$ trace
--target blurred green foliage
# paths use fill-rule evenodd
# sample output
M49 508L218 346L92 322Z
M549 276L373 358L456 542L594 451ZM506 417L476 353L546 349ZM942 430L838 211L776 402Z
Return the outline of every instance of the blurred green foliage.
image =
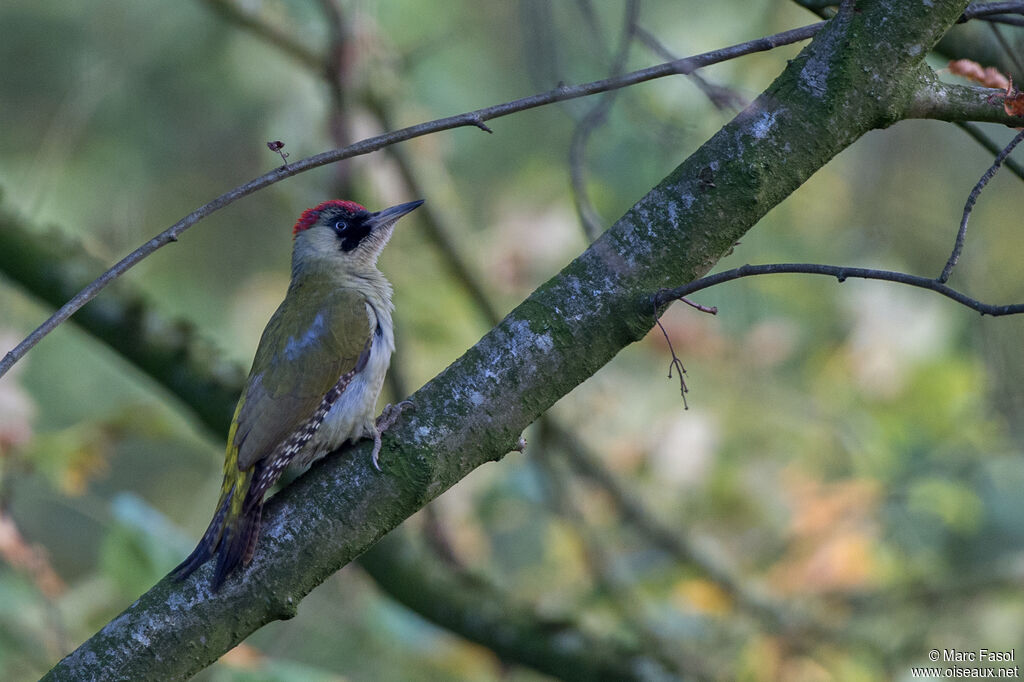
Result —
M668 526L704 538L742 571L791 604L816 603L828 622L866 634L873 647L842 633L831 643L793 647L730 600L699 571L653 548L592 484L555 485L534 458L560 455L556 444L543 441L469 477L433 506L459 560L545 613L570 613L595 630L655 633L680 650L707 647L742 679L868 679L903 674L931 648L1008 648L1024 640L1024 600L1016 589L1024 559L1022 319L985 319L931 294L880 283L782 276L731 283L700 294L699 301L720 308L716 318L676 305L663 320L688 373L690 410L683 411L659 332L628 350L553 409ZM293 160L331 147L330 98L321 79L258 38L225 21L205 3L5 1L0 7L0 178L5 204L40 226L55 224L109 263L209 199L275 166L264 141L282 139ZM0 387L0 430L21 435L0 441L3 512L19 533L11 547L36 562L0 561L0 679L32 679L107 621L175 564L202 532L217 495L223 434L204 432L184 407L105 348L68 324L41 344ZM348 125L353 140L379 131L365 98L382 100L394 125L408 125L574 82L605 77L621 31L622 3L432 3L340 2L351 32ZM886 267L937 275L948 254L965 197L991 158L958 130L937 122L908 122L869 135L826 167L770 215L722 263L805 261ZM502 310L507 310L585 247L568 184L567 151L573 128L595 101L579 100L493 121L494 136L465 128L405 143L427 196ZM206 680L377 679L537 679L421 620L379 593L358 567L347 567L303 603L298 619L269 625L199 677ZM338 170L329 167L295 177L220 211L127 275L163 311L191 320L232 359L245 365L287 283L291 225L301 209L334 195ZM587 148L587 184L596 209L608 225L727 120L690 82L677 77L624 90ZM412 389L435 375L486 331L460 284L450 280L435 249L413 220L401 228L380 263L395 285L401 372ZM680 56L810 22L812 16L783 0L647 1L639 23ZM1019 180L1004 172L993 181L974 213L966 252L951 282L974 296L999 303L1024 298ZM258 17L322 53L330 35L316 2L240 2ZM704 76L750 99L765 87L799 46L712 66ZM353 198L374 207L410 200L385 154L351 160ZM0 281L0 333L5 351L47 314L25 293ZM647 627L639 631L600 579L586 537L596 538L629 586ZM637 42L630 52L630 69L661 60ZM558 512L567 499L580 512L576 519Z

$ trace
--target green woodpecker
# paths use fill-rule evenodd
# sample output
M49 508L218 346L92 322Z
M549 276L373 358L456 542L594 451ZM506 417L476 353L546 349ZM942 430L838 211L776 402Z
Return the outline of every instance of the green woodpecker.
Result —
M233 570L250 562L257 541L264 496L289 464L307 465L344 443L366 436L374 438L373 463L379 470L380 432L392 424L402 408L387 407L378 422L374 420L375 408L394 347L391 286L376 266L379 254L390 239L396 220L424 203L419 200L372 213L356 202L333 200L304 211L294 227L291 282L285 297L265 328L229 431L221 492L214 518L194 551L176 568L173 575L182 580L217 553L213 585L216 590Z

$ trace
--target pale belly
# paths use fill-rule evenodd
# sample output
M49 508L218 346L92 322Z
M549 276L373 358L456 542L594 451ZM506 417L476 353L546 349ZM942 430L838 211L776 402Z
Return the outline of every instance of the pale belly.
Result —
M364 437L372 437L375 430L376 403L380 394L394 348L393 332L389 315L381 315L379 320L381 332L375 336L366 367L358 373L329 411L317 432L293 462L300 466L306 466L340 446L347 441L354 441Z

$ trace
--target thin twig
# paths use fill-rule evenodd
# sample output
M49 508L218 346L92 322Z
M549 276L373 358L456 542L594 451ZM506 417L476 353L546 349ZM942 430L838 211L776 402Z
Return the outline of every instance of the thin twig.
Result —
M569 165L572 194L585 236L590 242L596 240L603 230L602 220L589 197L586 185L586 147L592 133L605 122L617 95L617 91L609 91L600 98L578 123L571 138L569 149ZM633 38L639 10L639 0L629 0L625 5L625 11L619 48L612 59L610 70L611 76L617 76L624 70Z
M1016 0L1014 1L1009 1L982 3L973 3L966 8L961 16L958 20L958 24L977 18L990 17L994 15L1007 14L1024 14L1024 1Z
M1013 63L1018 73L1024 73L1024 65L1019 58L1016 50L1011 47L1006 39L1001 32L997 23L990 23L989 27L997 41L1009 60Z
M446 222L443 213L429 202L421 207L417 218L427 237L433 244L449 272L461 285L488 327L494 327L503 316L486 291L486 287L477 271L463 254L455 237ZM410 196L426 196L425 188L415 172L412 162L405 150L399 146L392 146L384 150L395 163ZM389 127L389 115L383 103L373 94L367 93L363 103L382 124L385 129Z
M714 107L720 111L732 110L737 111L747 106L748 102L740 93L729 87L710 82L698 73L689 74L689 77L705 95ZM679 58L651 32L639 25L634 30L637 38L661 59L671 60Z
M672 378L673 369L677 370L680 384L680 391L684 404L684 409L688 409L688 405L686 395L688 388L685 382L685 378L686 370L674 349L670 336L661 321L658 311L662 304L658 302L658 297L655 297L654 304L654 308L655 320L663 335L668 346L671 356L669 367L668 378Z
M1001 152L1002 147L985 134L977 125L971 122L962 121L953 123L963 130L982 146L992 154L996 155ZM1022 180L1024 180L1024 166L1011 158L1007 158L1004 162L1005 167Z
M323 63L318 54L305 43L296 39L273 24L262 19L257 12L250 11L244 4L230 0L205 0L205 3L219 13L225 19L244 28L308 67L318 69L323 68Z
M713 315L717 315L718 309L716 306L706 306L690 300L684 297L679 299L682 302L690 306L699 311Z
M658 292L653 297L656 311L666 303L722 283L750 276L789 273L825 275L831 276L842 282L849 278L871 279L895 282L936 292L984 315L1000 316L1024 313L1024 303L1001 305L987 304L976 300L936 280L900 272L863 268L800 263L783 263L781 264L748 265L701 278L682 286Z
M349 39L345 19L336 0L321 0L321 11L328 25L332 38L325 60L334 62L334 66L298 59L299 63L313 74L325 80L332 95L333 107L331 131L334 143L341 148L350 138L343 112L347 103L341 58L343 42ZM479 278L459 251L453 237L433 204L427 203L419 210L418 218L452 274L464 287L489 327L496 325L502 316L486 294ZM408 157L399 145L384 147L385 152L396 164L410 196L421 196L425 194ZM380 130L390 130L393 125L383 99L371 89L363 89L358 96L358 103L366 107L376 119ZM286 56L295 56L295 50L288 49L289 44L301 44L298 40L279 32L279 40L271 40L267 44L281 49ZM252 17L251 22L237 22L239 28L250 31L257 37L264 38L268 32L261 28L258 17ZM348 176L339 173L336 179L337 196L347 196ZM494 132L480 120L472 123L486 132ZM213 6L222 3L231 4L230 0L208 0ZM238 14L226 14L226 19L232 21Z
M563 451L570 466L580 475L605 492L624 520L661 550L683 563L694 566L699 572L722 588L739 606L762 620L773 629L781 629L787 634L812 634L821 638L834 638L838 631L817 620L807 611L794 605L790 606L765 590L757 581L741 574L726 558L718 555L684 526L659 520L647 507L642 499L619 480L579 438L556 422L551 421L540 425L541 430L547 430Z
M993 15L989 16L978 17L980 20L985 21L992 25L999 24L1018 27L1024 26L1024 17L1013 15Z
M356 156L367 154L387 146L432 133L467 126L475 126L490 131L482 122L533 108L629 86L667 76L681 74L685 75L705 66L808 39L822 29L825 21L690 57L650 67L615 77L573 86L562 86L549 91L473 111L414 125L384 134L368 138L343 148L330 150L298 161L286 167L273 170L225 193L197 209L128 255L77 294L0 360L0 376L4 375L13 365L43 338L94 297L109 284L159 248L178 240L180 234L204 218L232 203L259 190L305 171Z
M658 308L661 306L655 299L655 320L663 335L668 346L671 356L669 368L668 378L672 378L673 369L677 370L679 378L681 394L684 404L684 409L688 409L688 405L686 395L689 390L685 382L685 378L686 370L675 351L669 335L662 323L658 314ZM711 306L706 306L692 301L684 297L677 299L698 310L712 315L716 315L718 311L717 307Z
M999 169L1005 159L1024 138L1024 130L1021 130L1011 141L996 157L992 165L982 176L972 190L966 202L956 238L953 250L937 281L942 284L947 281L960 256L964 246L968 221L975 204L981 192Z
M356 52L348 46L349 36L348 23L336 0L320 0L318 4L328 30L329 42L318 73L326 80L331 102L331 106L328 118L332 143L337 147L344 147L352 142L349 99L349 55ZM335 176L335 196L349 196L351 187L351 167L346 164L340 164L333 169Z
M647 653L670 669L678 669L684 661L678 660L680 647L667 641L660 631L649 622L645 601L633 583L616 564L596 530L589 522L574 497L574 491L559 459L551 455L550 423L538 429L535 438L535 451L542 453L529 459L537 470L543 492L550 510L571 526L579 540L583 561L597 591L603 593L628 628L641 634L639 639ZM693 667L692 654L686 653L685 658L686 668ZM710 679L709 670L702 676Z

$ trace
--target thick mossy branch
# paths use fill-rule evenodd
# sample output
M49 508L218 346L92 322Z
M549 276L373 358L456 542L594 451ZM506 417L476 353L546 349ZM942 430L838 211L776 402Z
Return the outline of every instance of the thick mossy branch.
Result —
M103 298L92 301L73 317L76 323L112 347L182 400L216 434L226 433L245 374L235 365L226 361L188 325L162 316L138 293L116 283ZM54 229L43 236L8 210L0 209L0 273L48 304L57 308L104 270L102 264L82 250L81 246Z
M630 671L660 671L662 664L623 642L587 634L568 618L555 624L522 605L508 602L509 597L493 586L447 574L429 555L402 544L410 540L406 534L375 545L362 558L362 563L384 592L415 612L468 639L484 645L493 644L504 661L530 666L541 671L571 679L570 670L584 671L589 679L630 679ZM122 356L182 401L188 409L212 407L217 393L223 393L222 409L208 409L198 415L213 428L220 429L217 419L230 412L243 383L241 369L219 361L213 352L183 323L164 318L125 282L120 282L74 317L76 324L119 351ZM11 214L0 211L0 271L45 301L59 300L61 290L76 288L75 282L102 268L72 238L55 231L41 232ZM489 614L515 614L514 622L492 618L480 623L480 604L487 604ZM286 600L278 604L281 619L294 615L299 602ZM452 599L445 590L454 589L463 596L472 584L472 599ZM175 348L170 360L164 357L160 349ZM415 562L391 563L415 555ZM591 651L609 652L606 656L592 657ZM209 375L220 368L223 378ZM149 320L150 324L137 324L139 319ZM666 670L664 678L675 679ZM95 314L102 304L102 315Z
M402 529L396 529L359 561L385 590L433 622L465 635L469 639L488 648L503 660L522 663L563 680L676 680L678 676L656 659L646 655L634 642L595 637L579 630L572 621L540 616L531 609L504 601L494 602L495 589L475 576L454 572L429 552L423 549Z
M264 534L252 566L211 594L208 568L179 585L164 580L63 661L50 673L50 679L178 679L196 672L267 622L294 614L295 605L309 591L407 517L483 463L501 458L526 426L654 324L648 293L704 274L757 221L833 157L867 131L899 119L917 88L917 69L924 55L967 5L966 0L937 0L927 3L861 0L828 24L767 91L652 190L574 262L542 286L463 356L411 397L418 407L385 436L384 474L372 470L366 445L329 458L271 500L266 510Z
M954 122L984 122L1001 123L1007 125L1022 125L1024 119L1009 115L1004 108L1004 99L1005 95L1003 91L989 88L948 83L939 80L929 68L922 67L919 76L918 86L907 105L904 114L905 118L933 119Z

